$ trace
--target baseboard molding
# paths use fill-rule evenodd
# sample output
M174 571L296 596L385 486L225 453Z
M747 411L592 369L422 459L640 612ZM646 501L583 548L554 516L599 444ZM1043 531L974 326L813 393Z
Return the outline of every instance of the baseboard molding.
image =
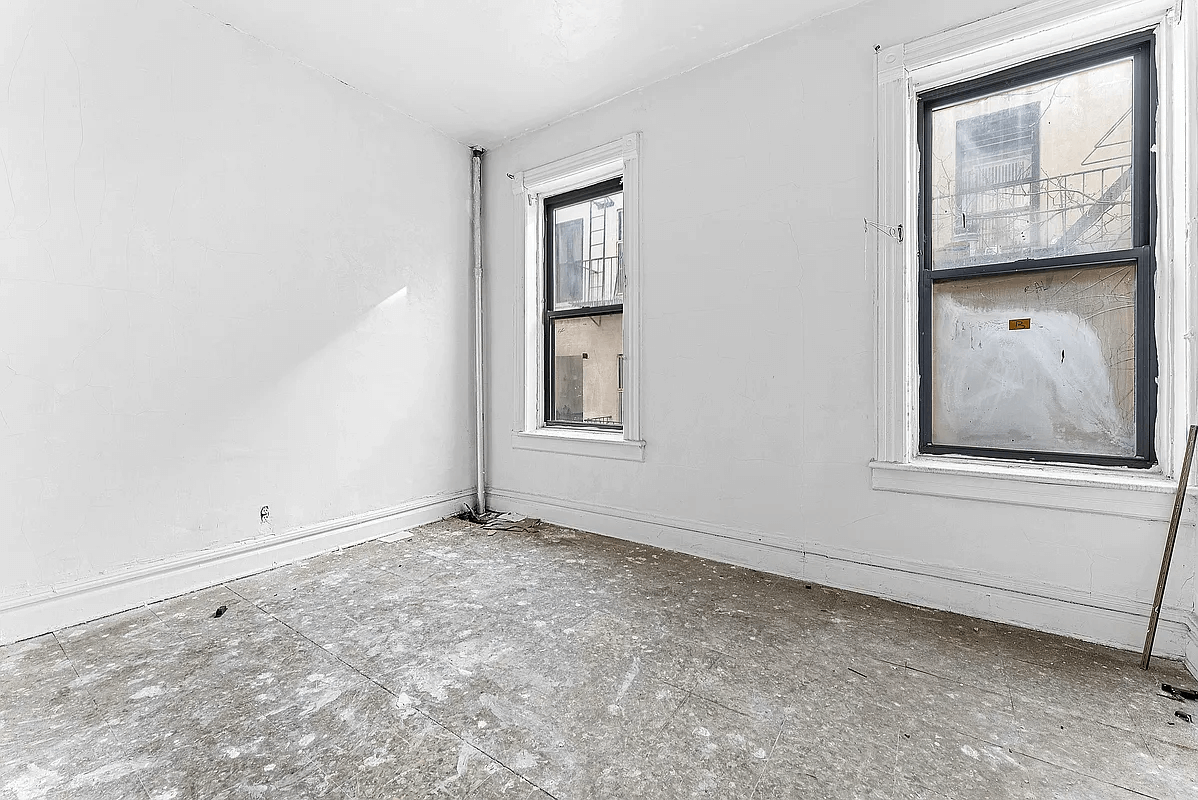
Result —
M1185 652L1184 662L1186 667L1195 680L1198 680L1198 612L1189 614L1189 626L1190 630Z
M1059 586L963 568L917 562L799 541L790 537L505 489L488 489L488 508L500 511L511 511L580 529L834 587L1062 635L1134 651L1141 650L1151 605L1122 597L1088 593ZM1153 653L1172 659L1189 658L1191 672L1198 663L1198 624L1189 610L1167 606L1162 611Z
M14 642L266 570L270 568L369 541L445 517L459 510L461 502L475 496L473 488L418 499L404 504L300 528L272 536L129 568L111 575L52 588L33 595L0 600L0 645Z

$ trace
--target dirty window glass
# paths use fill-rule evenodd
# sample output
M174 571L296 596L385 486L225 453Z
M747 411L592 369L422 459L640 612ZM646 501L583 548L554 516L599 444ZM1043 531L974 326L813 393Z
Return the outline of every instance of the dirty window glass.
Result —
M1135 456L1135 320L1136 264L1125 264L942 281L933 286L932 424L934 441L946 445L1117 456Z
M1126 249L1132 246L1132 224L1134 64L1130 57L933 110L930 123L932 269Z

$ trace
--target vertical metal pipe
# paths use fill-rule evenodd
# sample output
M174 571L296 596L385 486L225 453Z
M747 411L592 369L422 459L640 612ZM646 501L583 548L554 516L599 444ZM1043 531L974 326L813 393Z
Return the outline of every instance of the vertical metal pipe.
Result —
M476 512L481 515L486 512L485 482L484 377L483 285L482 256L482 157L484 150L475 147L472 151L472 211L471 216L474 270L474 331L476 427Z

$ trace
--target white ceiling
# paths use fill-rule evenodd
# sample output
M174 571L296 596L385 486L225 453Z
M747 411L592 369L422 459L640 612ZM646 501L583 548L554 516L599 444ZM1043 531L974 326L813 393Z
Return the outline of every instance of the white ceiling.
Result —
M194 6L367 93L466 144L490 146L655 81L679 73L745 45L861 0L389 0L189 0Z

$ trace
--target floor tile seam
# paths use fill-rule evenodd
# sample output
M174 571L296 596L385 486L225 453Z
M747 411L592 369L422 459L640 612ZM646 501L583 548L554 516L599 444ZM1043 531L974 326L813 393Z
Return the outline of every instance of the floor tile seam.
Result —
M115 759L109 759L108 764L122 760L132 763L132 747L122 734L119 726L105 726L113 727L112 734L119 746L119 757ZM92 702L97 711L106 716L105 724L109 713L120 713L122 708L115 708L101 707L89 689L84 688L84 692ZM130 774L133 775L147 800L152 800L152 796L140 777L144 769L133 769ZM52 632L56 642L62 650L56 632ZM77 672L72 662L72 669Z
M297 635L305 639L332 658L371 683L377 686L397 701L402 700L395 692L380 681L351 664L340 656L314 641L304 634L268 612L258 608L264 613L268 614L280 624L290 629ZM417 706L411 706L415 711L462 742L474 749L498 765L526 781L552 798L552 794L524 775L480 748ZM251 601L241 598L253 605L258 606ZM237 594L235 590L229 589L232 593Z
M678 689L684 693L683 701L689 700L701 687L705 678L725 659L729 658L729 655L706 647L709 653L715 653L716 657L707 666L696 669L693 678L689 686L683 685L681 681L677 682L669 681L655 676L651 676L655 680Z
M146 799L147 800L153 800L153 796L142 779L141 774L143 770L134 770L133 775L141 789Z
M658 732L663 731L673 723L681 711L694 696L693 692L687 691L684 695L677 703L673 705L669 712L662 717L657 724L648 727L649 731Z
M1106 779L1088 772L1065 765L1052 760L1031 754L1013 745L1000 746L1009 752L1053 767L1069 773L1083 777L1096 782L1114 787L1151 800L1166 800L1158 797Z
M786 720L784 719L779 724L779 729L763 764L760 765L758 776L746 800L752 800L756 795L761 783L765 776L785 728Z
M1020 664L1047 669L1057 669L1059 665L1042 661L1037 661L1018 655L1009 655L1009 659ZM1065 642L1057 645L1066 650L1069 654L1092 658L1097 655L1106 655L1104 654L1097 654ZM1130 674L1136 674L1144 672L1139 666L1138 661L1133 663L1129 661L1124 664L1127 668ZM1115 648L1110 649L1120 657L1138 656L1138 650L1134 652Z
M1198 758L1198 736L1195 737L1195 741L1192 743L1181 742L1165 739L1151 732L1141 732L1141 735L1145 737L1147 744L1150 750L1153 744L1162 744L1193 752L1195 753L1195 757Z
M1161 744L1190 751L1198 751L1198 730L1195 731L1195 735L1192 742L1182 742L1166 739L1154 732L1140 729L1135 732L1144 740L1147 749L1151 750L1153 744ZM1190 727L1198 728L1194 723L1184 723L1181 729L1184 730Z
M908 663L898 663L864 653L863 657L896 667L931 677L959 686L964 686L971 689L1002 697L1009 694L1010 689L1009 685L1005 686L1007 692L1000 692L990 688L973 683L962 681L956 678L946 676L938 673L912 666Z
M301 630L293 625L282 619L269 610L264 609L253 601L243 597L234 590L228 590L238 595L244 601L250 604L282 626L288 629L294 634L361 677L387 691L390 695L395 696L391 690L336 653L313 639Z
M1131 716L1130 712L1127 712L1128 719L1133 727L1137 727L1135 734L1143 747L1149 754L1155 756L1156 754L1149 740L1149 736L1141 730L1139 730Z
M1130 716L1128 725L1122 726L1106 720L1083 716L1069 709L1059 706L1055 706L1036 700L1020 698L1023 704L1035 706L1045 711L1057 711L1073 719L1083 723L1095 725L1125 734L1142 737L1146 735L1163 742L1170 743L1151 734L1145 734ZM1021 713L1017 711L1015 715L1017 723L1022 724L1025 716L1044 718L1047 714L1031 714ZM1193 748L1198 750L1198 744Z
M243 596L241 599L257 608L283 626L290 630L297 636L362 678L369 684L376 686L397 702L402 702L402 698L380 681L319 643L313 640L303 632ZM302 764L305 768L295 779L285 785L291 785L319 768L316 758L316 753L307 756ZM465 740L419 707L411 706L414 711L460 740ZM271 727L282 734L287 732L270 720ZM486 753L483 753L505 769L511 769ZM241 597L233 588L228 590Z
M894 763L892 768L891 783L897 791L902 777L900 764L902 749L902 744L900 740L900 736L905 736L909 738L909 734L905 734L900 730L896 730L894 737Z
M432 723L494 763L516 776L554 800L559 800L556 796L522 773L506 764L498 758L433 716L427 711L417 706L411 706L416 712ZM394 696L392 692L384 686L383 688ZM469 791L473 792L477 785Z
M748 712L730 706L700 692L696 689L689 692L686 699L696 699L710 704L729 712L748 719L763 722L773 722L771 718Z
M695 696L693 691L686 691L685 695L679 701L668 714L664 715L661 721L650 729L654 731L663 731L678 717L680 712L690 701Z
M70 654L66 652L65 648L58 637L57 632L51 632L55 642L64 656L67 660L76 676L76 680L81 680L82 676L79 672L74 660ZM86 684L80 684L85 696L93 703L93 707L97 710L101 710L99 704L91 691Z
M273 608L273 604L257 600L241 593L230 584L221 584L220 586L225 589L236 597L269 617L280 625L311 644L324 649L296 626L283 619ZM345 617L361 628L362 624L342 613Z

